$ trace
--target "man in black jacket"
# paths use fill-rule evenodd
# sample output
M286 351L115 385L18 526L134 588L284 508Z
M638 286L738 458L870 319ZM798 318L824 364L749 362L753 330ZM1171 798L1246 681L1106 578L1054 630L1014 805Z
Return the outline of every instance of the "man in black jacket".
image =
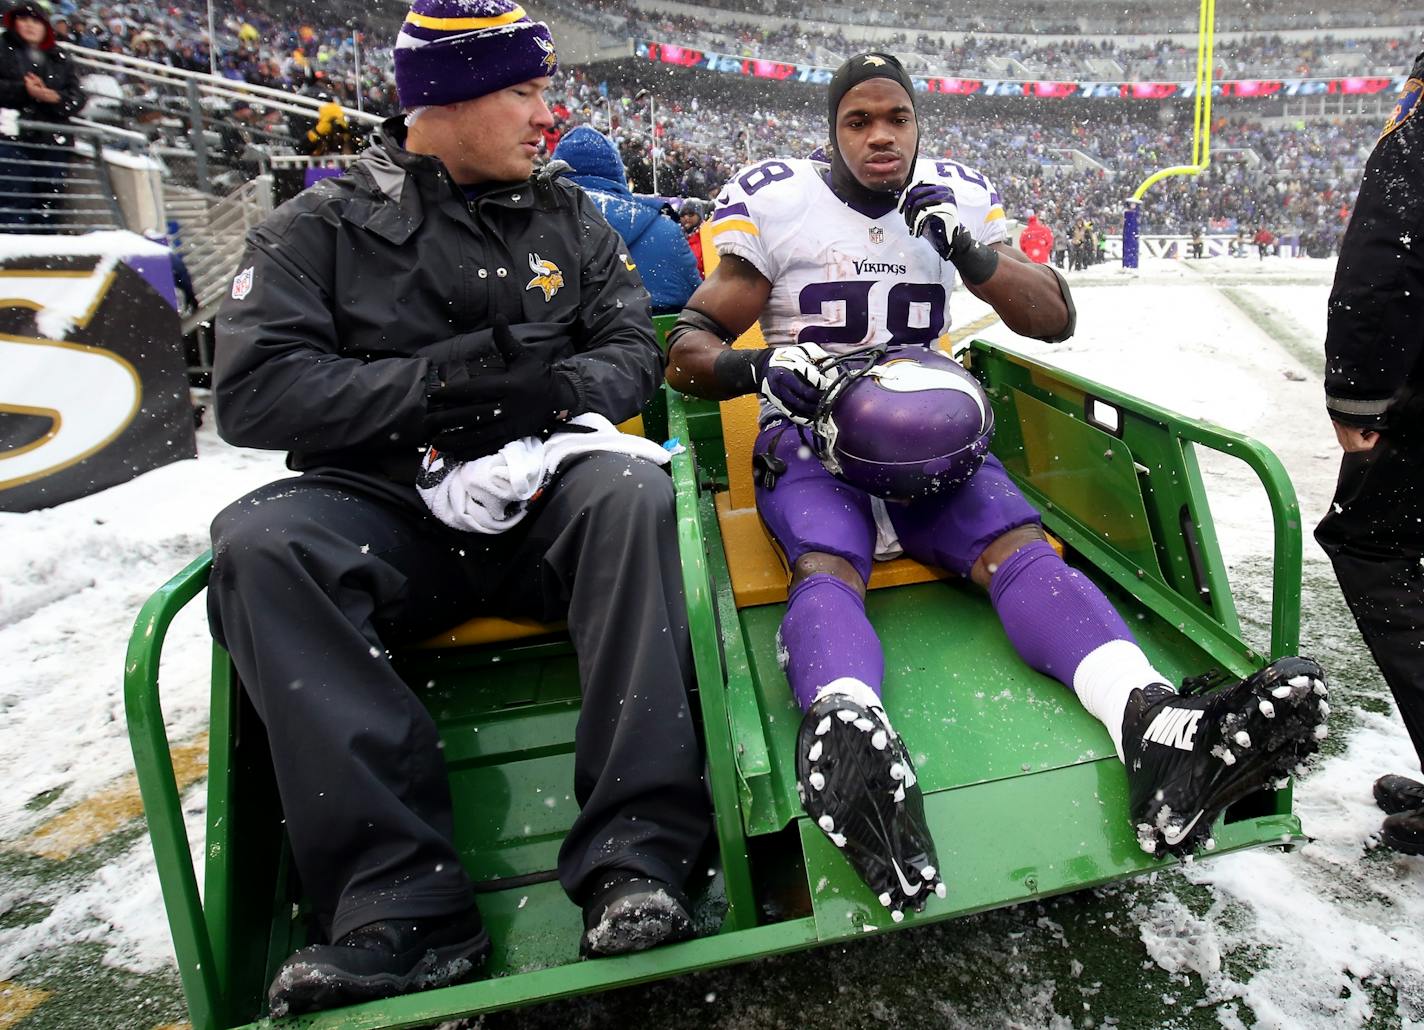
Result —
M590 411L616 422L635 415L659 384L662 366L644 288L617 234L573 185L530 173L550 114L542 96L557 65L547 28L507 1L416 0L396 46L397 81L406 118L389 120L350 174L304 191L255 229L219 321L214 383L219 431L231 444L286 450L299 478L270 483L216 517L209 616L267 730L296 865L329 941L297 951L279 971L268 994L274 1016L453 982L485 959L490 945L452 839L451 802L434 721L387 661L386 647L422 639L478 613L568 620L584 693L576 744L574 792L581 810L558 855L559 881L585 912L584 953L614 955L691 935L683 887L710 829L708 800L688 696L692 673L669 477L652 463L595 453L564 467L519 525L493 537L453 531L431 516L414 489L424 443L455 459L472 459Z
M1328 312L1326 388L1328 410L1344 455L1335 497L1315 536L1331 559L1350 609L1396 700L1417 752L1424 759L1424 480L1424 202L1424 100L1424 56L1419 55L1403 93L1367 163L1356 206L1342 243ZM1410 854L1424 853L1424 783L1393 774L1376 781L1374 798L1387 813L1381 834L1384 844Z
M55 35L43 10L31 0L22 0L0 17L0 108L16 109L22 119L63 126L86 102L74 69L66 54L56 46ZM0 225L13 232L51 225L57 196L61 188L67 151L52 148L68 145L64 135L46 130L24 129L17 138L0 137L0 178L5 192L25 195L0 199L0 207L19 210L0 213Z

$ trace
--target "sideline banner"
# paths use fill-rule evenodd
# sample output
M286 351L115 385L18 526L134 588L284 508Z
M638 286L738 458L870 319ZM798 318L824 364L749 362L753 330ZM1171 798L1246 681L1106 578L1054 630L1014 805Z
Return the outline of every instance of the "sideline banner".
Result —
M196 456L194 428L168 249L132 234L110 232L81 237L14 236L0 241L0 511L27 511L56 505L126 481L159 466Z
M947 95L1015 96L1049 98L1164 100L1194 98L1197 89L1194 82L1124 82L979 79L911 76L916 91ZM830 82L834 69L713 53L669 43L636 40L635 55L648 61L747 77L824 85ZM1244 97L1399 94L1405 89L1406 79L1402 76L1388 77L1306 78L1215 81L1212 90L1213 97Z

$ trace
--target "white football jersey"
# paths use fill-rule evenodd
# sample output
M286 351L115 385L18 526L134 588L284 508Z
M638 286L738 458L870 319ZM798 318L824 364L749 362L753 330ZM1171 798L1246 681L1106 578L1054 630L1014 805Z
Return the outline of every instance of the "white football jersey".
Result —
M772 283L772 291L759 320L764 338L772 347L810 341L834 352L871 343L932 345L950 326L948 298L955 281L954 265L941 259L929 242L911 236L898 209L870 219L840 199L830 188L826 164L802 159L766 160L739 171L718 196L710 228L719 255L735 255L750 262ZM989 179L953 161L918 160L912 181L939 181L953 188L961 222L977 241L986 245L1007 241L1004 209Z

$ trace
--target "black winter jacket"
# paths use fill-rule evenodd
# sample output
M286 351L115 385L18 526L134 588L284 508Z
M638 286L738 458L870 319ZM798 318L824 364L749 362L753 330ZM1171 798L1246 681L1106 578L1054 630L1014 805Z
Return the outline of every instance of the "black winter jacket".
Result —
M55 124L64 124L85 105L85 99L74 66L63 51L53 44L52 31L47 37L49 47L42 47L43 60L38 66L32 61L28 47L8 25L13 19L7 16L4 23L8 26L0 34L0 108L17 109L21 118ZM58 103L43 103L32 97L24 85L25 76L32 72L39 74L44 83L60 95ZM21 137L32 141L51 142L57 137L50 133L25 132Z
M576 389L576 412L598 412L616 423L636 414L661 382L663 362L649 314L648 296L620 238L589 200L574 185L543 176L491 190L469 203L438 160L403 150L400 119L390 119L348 175L320 182L283 205L252 231L233 288L218 315L214 383L218 431L233 445L288 450L289 467L337 466L413 483L418 466L430 362L456 354L499 362L489 332L495 315L504 313L524 347L537 348Z
M1343 239L1328 311L1325 382L1329 415L1337 422L1366 428L1417 429L1402 422L1418 422L1424 374L1420 359L1424 351L1424 109L1424 57L1422 53L1411 70L1404 94L1368 160L1355 209Z

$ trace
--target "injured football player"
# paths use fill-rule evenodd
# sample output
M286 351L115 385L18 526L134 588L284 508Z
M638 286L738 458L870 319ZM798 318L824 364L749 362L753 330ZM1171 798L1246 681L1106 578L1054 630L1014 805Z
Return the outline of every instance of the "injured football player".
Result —
M873 563L902 554L968 578L986 590L1012 646L1030 667L1064 684L1105 728L1128 771L1130 820L1147 853L1184 855L1208 843L1211 825L1226 805L1284 778L1319 746L1326 714L1324 673L1309 658L1285 657L1242 681L1207 692L1177 690L1151 663L1114 607L1088 578L1066 564L1045 536L1039 517L989 450L993 414L979 384L934 346L949 329L949 299L958 279L1018 334L1053 343L1071 337L1077 317L1067 282L1052 266L1031 263L1009 243L1001 198L988 178L957 162L921 158L913 82L893 55L867 52L845 61L829 83L827 160L767 160L741 170L719 195L709 226L720 260L671 330L667 381L686 393L715 400L756 393L761 409L753 460L757 510L792 571L779 648L789 686L804 713L794 762L803 806L897 921L954 881L938 864L910 754L892 724L893 698L882 698L885 658L863 600ZM730 344L759 319L766 349L733 349Z

